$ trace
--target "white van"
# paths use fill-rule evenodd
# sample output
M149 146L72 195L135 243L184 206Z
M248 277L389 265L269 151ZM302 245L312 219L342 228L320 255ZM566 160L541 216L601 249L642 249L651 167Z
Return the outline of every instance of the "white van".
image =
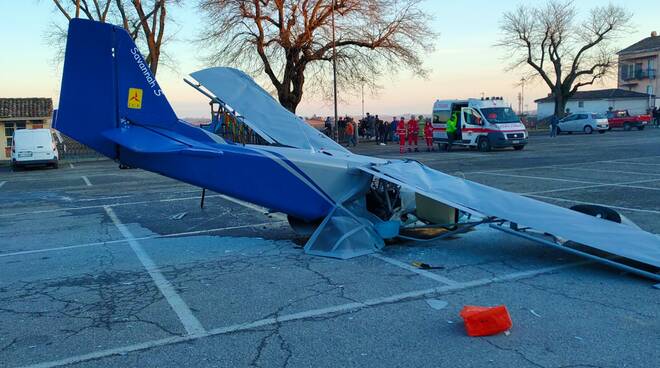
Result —
M446 123L454 112L459 116L457 124L456 138L452 145L474 148L484 151L489 151L493 148L499 148L512 147L516 150L522 150L528 142L528 133L524 125L508 104L500 97L478 99L474 98L463 100L437 100L433 106L433 137L441 150L446 147L448 141L446 131Z
M22 129L14 131L12 141L12 154L11 163L14 168L31 165L45 165L57 168L59 156L56 144L51 133L50 129Z

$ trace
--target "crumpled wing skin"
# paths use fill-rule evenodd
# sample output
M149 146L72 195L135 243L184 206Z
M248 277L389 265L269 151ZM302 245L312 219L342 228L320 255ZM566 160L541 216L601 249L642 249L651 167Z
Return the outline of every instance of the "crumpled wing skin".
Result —
M633 260L656 267L660 267L660 237L636 228L587 215L561 207L542 202L509 192L493 188L467 180L454 177L429 168L417 162L411 161L400 161L360 168L366 172L412 190L446 204L473 214L485 216L493 216L544 232Z
M228 105L246 119L246 124L259 133L263 133L281 145L303 149L328 150L347 152L346 149L304 122L277 102L270 94L255 83L253 79L243 72L237 69L226 67L213 67L192 73L191 76L223 102Z

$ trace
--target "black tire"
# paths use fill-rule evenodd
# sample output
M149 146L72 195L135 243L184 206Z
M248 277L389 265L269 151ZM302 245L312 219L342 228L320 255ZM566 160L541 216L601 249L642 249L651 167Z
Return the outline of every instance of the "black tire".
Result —
M58 162L55 162L50 165L53 169L58 169L59 167L59 166Z
M590 126L588 125L584 127L583 130L585 134L592 134L593 132L593 128Z
M618 223L621 223L622 221L620 214L612 209L606 207L595 205L576 205L570 208L570 209L575 211L606 220Z
M629 123L625 123L623 127L624 131L630 131L632 128L630 124Z
M512 147L515 149L513 150L519 151L523 150L525 146L526 145L516 145Z
M447 144L441 143L436 144L438 145L438 151L446 151L447 147Z
M607 131L605 130L598 130L599 135L600 134L603 134Z
M636 128L640 131L644 130L645 126L644 125L640 125Z
M478 150L481 152L487 152L491 151L491 147L490 142L487 138L483 137L480 137L477 143Z

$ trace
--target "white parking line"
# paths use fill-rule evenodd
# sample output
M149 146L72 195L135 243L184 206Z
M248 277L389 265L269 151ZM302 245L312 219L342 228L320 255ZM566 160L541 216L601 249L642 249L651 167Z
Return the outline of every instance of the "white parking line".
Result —
M214 329L194 335L179 336L149 341L137 344L99 351L63 359L45 362L25 366L21 368L50 368L79 363L114 356L124 355L128 353L142 351L158 347L214 336L250 330L266 326L274 325L290 321L295 321L343 312L359 310L408 300L412 300L452 292L470 289L497 283L529 278L591 263L587 261L579 262L527 271L523 271L497 277L480 279L468 282L419 290L366 300L362 302L349 303L264 319L251 322L232 325Z
M650 210L635 208L616 206L607 204L588 202L554 197L531 194L527 194L526 196L544 199L551 200L581 204L594 205L606 207L614 209L618 209L633 212L638 212L645 213L660 214L660 211L654 210Z
M256 224L242 225L233 226L209 229L176 233L164 234L159 234L148 236L138 237L134 240L145 240L167 238L174 237L195 235L222 231L256 227L280 225L285 223L285 221L275 221ZM118 244L127 242L126 238L100 242L95 242L64 246L39 249L6 253L0 253L0 258L17 256L66 250L104 245Z
M372 257L379 259L390 264L401 268L417 274L424 277L440 282L447 285L456 285L460 283L432 272L420 269L395 259L378 254L373 253L375 254L371 254Z
M58 212L79 210L99 208L108 207L117 207L153 203L157 203L181 201L192 200L198 200L202 197L198 196L193 197L173 198L155 200L153 201L136 201L132 202L118 203L103 205L97 205L74 207L57 208L57 209L40 210L12 213L0 213L0 217L9 217L25 215L48 213ZM207 195L206 198L212 198L221 197L221 195Z
M611 173L627 174L632 175L639 175L656 176L660 176L660 173L653 173L643 172L645 173L633 171L611 170L601 169L585 168L571 167L567 167L563 169L594 172ZM562 167L557 167L560 168Z
M86 175L85 177L84 175L82 176L81 177L87 186L92 186L91 182L89 180Z
M267 208L262 207L251 203L247 202L225 195L219 195L219 197L234 203L264 214L268 214L274 218L282 220L286 220L287 216L283 214L279 213L269 213Z
M507 174L491 172L480 172L478 173L466 173L468 174L487 175L498 176L518 178L544 180L557 181L574 183L587 184L592 184L596 185L601 184L597 182L569 179L565 179L548 177L532 176L527 175Z
M546 165L523 167L511 168L505 169L485 170L481 170L469 172L465 172L465 174L488 173L514 171L525 170L543 169L547 168L560 169L580 165L603 163L614 162L613 160L601 160L595 161L591 160L593 161L588 161L572 163L568 164ZM637 157L636 159L641 159L660 158L660 155L654 155L650 156Z
M179 318L185 329L189 335L205 334L206 331L185 302L176 292L174 288L158 269L156 265L146 252L144 251L139 243L130 231L118 218L112 209L106 206L104 209L115 225L125 238L132 249L158 288Z
M619 187L639 189L655 191L660 191L660 188L648 187L633 185L631 184L638 184L656 182L660 181L660 177L659 179L655 179L635 181L619 183L603 184L584 186L572 187L547 190L531 192L517 193L523 195L540 194L544 194L558 192L575 190L584 189L589 189L605 187Z

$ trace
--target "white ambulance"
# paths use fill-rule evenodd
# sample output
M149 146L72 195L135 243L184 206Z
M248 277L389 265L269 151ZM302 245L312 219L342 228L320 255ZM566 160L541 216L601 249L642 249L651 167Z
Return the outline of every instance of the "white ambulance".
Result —
M440 149L445 149L448 141L446 131L446 122L455 112L458 117L456 135L452 145L476 148L481 151L489 151L493 148L499 148L512 147L516 150L522 150L528 142L528 133L524 125L508 104L500 97L487 97L482 99L472 98L465 100L436 100L433 106L433 136Z

